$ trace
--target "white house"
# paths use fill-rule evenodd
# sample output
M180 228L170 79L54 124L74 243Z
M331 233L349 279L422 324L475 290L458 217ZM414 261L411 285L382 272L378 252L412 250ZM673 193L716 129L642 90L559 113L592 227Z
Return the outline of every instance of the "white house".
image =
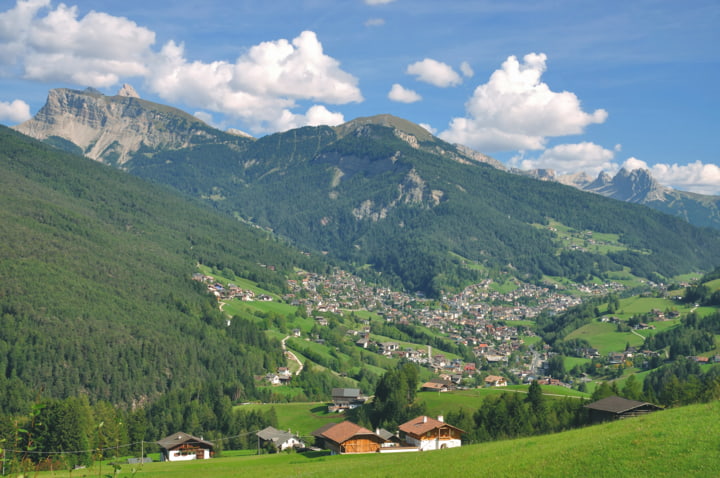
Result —
M443 449L461 446L461 436L464 431L449 424L445 423L442 416L435 419L425 416L419 416L399 426L399 430L401 434L400 438L410 446L417 446L422 451Z
M168 436L157 442L161 449L161 461L185 461L199 459L210 459L214 454L214 444L201 438L195 437L182 432L179 432Z

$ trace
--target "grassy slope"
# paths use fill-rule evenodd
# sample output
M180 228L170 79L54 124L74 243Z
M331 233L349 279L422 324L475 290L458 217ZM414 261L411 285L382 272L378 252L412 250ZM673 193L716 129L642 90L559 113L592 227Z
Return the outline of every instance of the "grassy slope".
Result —
M285 477L289 476L308 477L343 476L348 477L408 476L409 471L421 476L438 476L551 477L566 476L627 477L647 476L660 477L703 477L720 475L717 437L720 432L720 422L707 418L720 416L720 401L664 411L642 417L551 435L481 444L434 452L382 455L308 456L297 454L218 458L207 462L163 463L146 464L134 476L149 478L171 476L177 478L207 476L219 477L242 476ZM125 464L119 476L130 476L130 467ZM66 472L54 476L67 476ZM94 473L88 470L88 477Z

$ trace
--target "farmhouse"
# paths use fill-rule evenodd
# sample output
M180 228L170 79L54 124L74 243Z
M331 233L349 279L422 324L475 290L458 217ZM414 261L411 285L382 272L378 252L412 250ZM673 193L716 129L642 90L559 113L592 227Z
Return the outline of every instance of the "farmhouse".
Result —
M353 423L348 421L335 424L328 424L312 432L312 434L321 442L323 447L331 451L332 454L360 453L369 453L378 452L385 441L386 440L371 431Z
M195 437L182 432L179 432L168 436L157 442L161 449L161 461L183 461L199 459L210 459L214 454L214 444L201 438Z
M486 385L493 387L503 387L507 386L507 382L505 378L501 376L489 375L484 379Z
M660 409L661 408L651 403L625 399L617 396L610 396L584 406L589 409L591 418L594 423L610 420L627 418L646 414Z
M264 442L272 444L277 451L283 451L289 448L293 448L304 447L303 442L295 435L287 431L287 432L276 429L271 426L269 426L257 433L258 438Z
M332 397L332 404L327 408L331 412L338 412L356 408L365 403L365 397L362 396L360 389L354 388L333 388L331 393Z
M401 439L409 445L418 447L421 451L443 449L461 446L461 436L464 431L458 428L444 422L443 416L439 416L437 420L426 416L419 416L399 426L399 430L401 434Z

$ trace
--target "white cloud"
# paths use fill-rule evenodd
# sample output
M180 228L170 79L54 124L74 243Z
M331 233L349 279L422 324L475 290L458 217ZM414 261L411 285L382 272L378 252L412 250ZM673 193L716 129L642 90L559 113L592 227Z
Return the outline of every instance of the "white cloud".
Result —
M509 165L523 169L553 169L559 174L573 173L583 171L593 176L597 175L602 171L614 171L618 169L617 164L613 163L614 152L591 142L584 142L575 144L561 144L545 150L538 158L526 158L522 154L511 159Z
M322 46L313 32L307 31L290 41L283 39L254 46L234 63L219 61L208 63L186 60L183 46L170 42L164 46L148 80L152 90L164 99L227 114L245 121L255 133L273 131L304 125L297 122L302 119L316 121L321 117L336 122L338 114L310 107L309 114L299 115L292 113L297 100L310 100L333 104L341 104L363 100L355 77L341 70L337 61L323 53Z
M6 121L13 124L21 123L31 118L30 109L28 104L21 100L15 100L9 103L0 101L0 121Z
M367 27L375 27L382 26L385 24L385 20L382 18L371 18L367 20L366 20L364 24Z
M463 75L464 76L468 78L474 76L474 72L468 62L464 61L465 62L462 62L460 66L460 70Z
M364 0L365 4L370 5L380 5L392 3L392 2L396 0Z
M422 98L419 94L412 90L405 88L399 84L395 83L388 94L388 98L393 101L397 102L408 103L413 103L421 100Z
M421 123L418 125L425 129L432 134L435 135L437 131L435 127L434 129L430 124L425 123Z
M86 86L105 87L118 83L121 77L141 76L147 74L147 63L151 52L150 48L155 41L155 34L127 19L93 11L78 19L77 7L61 4L41 17L40 13L51 6L48 0L17 1L15 8L0 14L0 25L4 34L0 36L0 55L5 61L5 70L11 65L17 65L26 79L57 82L62 81Z
M432 59L427 58L423 60L412 64L408 66L406 72L417 77L418 80L443 88L458 85L462 83L462 79L459 74L452 69L449 65Z
M705 164L700 161L696 161L685 165L671 164L657 164L650 166L645 162L636 158L632 157L624 161L622 167L630 171L636 169L648 169L653 177L662 184L670 186L677 189L690 191L701 194L712 195L720 195L720 167L715 164Z
M78 7L61 4L52 9L50 0L18 0L14 8L0 13L0 72L55 84L59 82L101 88L114 86L130 77L142 77L146 82L146 86L164 100L214 113L222 113L243 121L255 132L270 132L281 125L296 122L301 119L308 121L337 121L338 114L310 105L307 114L294 114L298 101L334 104L364 101L356 78L341 69L338 61L324 53L322 45L313 31L304 31L292 40L283 39L261 43L250 48L234 62L221 61L203 62L186 59L184 45L169 41L159 51L153 50L155 33L127 19L93 11L81 17L78 13Z
M466 117L452 119L448 130L441 133L440 137L448 141L464 144L484 152L542 149L545 145L547 137L561 136L582 133L586 125L605 122L607 111L599 109L590 114L583 111L576 95L570 92L553 92L546 83L541 82L541 77L546 69L546 55L532 53L525 56L521 64L515 56L510 56L491 76L488 82L476 88L473 95L466 104Z

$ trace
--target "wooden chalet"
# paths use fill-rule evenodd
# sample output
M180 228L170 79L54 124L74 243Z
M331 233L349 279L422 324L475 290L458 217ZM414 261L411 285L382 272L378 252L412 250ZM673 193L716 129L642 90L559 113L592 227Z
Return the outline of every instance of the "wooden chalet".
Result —
M182 432L179 432L168 436L157 442L161 449L161 461L183 461L199 459L210 459L214 454L214 443Z
M418 447L421 451L443 449L461 446L461 435L466 432L456 427L445 423L442 415L435 419L425 416L419 416L399 426L400 438L409 445Z
M331 393L332 399L332 404L327 408L331 412L337 412L356 408L365 403L365 398L361 393L360 389L354 388L333 388Z
M386 440L371 431L349 421L342 421L344 422L328 424L312 432L312 434L320 441L323 448L330 450L332 454L365 453L371 453L378 452Z
M589 410L591 419L593 423L617 419L622 419L646 414L655 411L662 409L654 404L646 402L631 400L616 396L610 396L584 406Z

